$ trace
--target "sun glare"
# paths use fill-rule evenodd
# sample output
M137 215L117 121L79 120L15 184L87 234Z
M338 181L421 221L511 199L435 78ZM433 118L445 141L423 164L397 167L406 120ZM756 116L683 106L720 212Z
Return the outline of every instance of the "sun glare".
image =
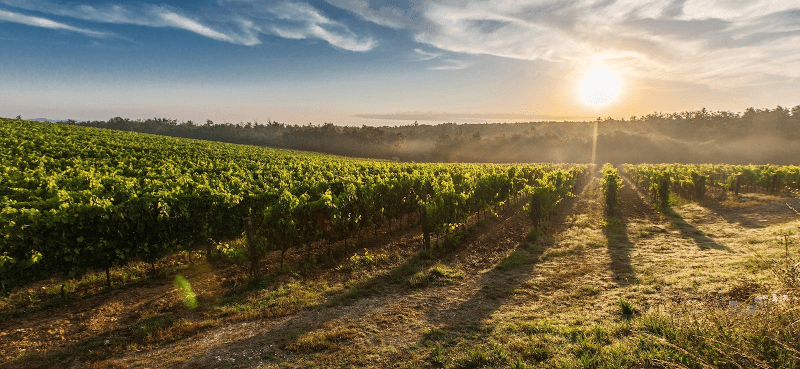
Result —
M618 95L620 86L620 79L613 73L604 69L596 69L583 79L580 89L582 100L588 104L597 106L609 104Z

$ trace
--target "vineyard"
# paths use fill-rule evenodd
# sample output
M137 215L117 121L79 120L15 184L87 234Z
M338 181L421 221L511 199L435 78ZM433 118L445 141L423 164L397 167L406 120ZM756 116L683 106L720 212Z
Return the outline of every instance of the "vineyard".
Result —
M584 165L574 164L427 164L345 158L313 153L167 137L67 125L0 119L0 283L0 368L143 368L154 367L225 368L365 367L376 368L745 368L796 368L800 363L798 228L800 224L800 166L693 164Z
M349 159L272 149L5 119L0 122L0 146L8 149L0 153L2 243L0 247L0 279L3 288L56 274L74 278L90 268L105 270L138 259L149 263L177 251L202 247L210 249L221 242L242 235L245 218L250 238L250 258L256 260L272 250L286 251L310 246L314 243L344 241L344 245L362 231L415 216L424 226L426 247L430 247L429 234L447 233L465 222L470 215L502 205L513 198L529 198L528 212L539 224L582 178L587 166L535 165L470 165L410 164Z

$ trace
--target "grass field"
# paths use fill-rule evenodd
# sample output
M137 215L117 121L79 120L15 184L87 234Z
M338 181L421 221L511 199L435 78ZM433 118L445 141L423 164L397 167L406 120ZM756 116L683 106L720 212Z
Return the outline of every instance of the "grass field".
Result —
M229 251L209 262L201 252L175 254L159 261L159 274L153 276L146 265L133 264L112 271L115 288L105 289L105 275L93 274L67 284L62 297L59 281L44 281L18 289L0 301L0 366L7 368L83 367L104 368L167 367L208 368L381 367L385 368L668 367L773 367L796 368L800 366L800 316L795 301L798 296L797 272L788 267L800 260L799 223L799 199L758 194L696 202L679 201L673 208L660 213L628 179L623 182L618 213L605 216L599 177L595 176L575 196L562 203L543 234L531 238L529 221L520 203L474 225L430 251L421 251L418 225L362 235L359 243L332 255L309 260L299 253L289 254L282 270L274 253L264 261L268 274L259 281L248 280L235 261L239 241L233 241ZM176 283L176 275L187 278L198 307L188 303L186 286ZM754 302L765 294L769 303Z

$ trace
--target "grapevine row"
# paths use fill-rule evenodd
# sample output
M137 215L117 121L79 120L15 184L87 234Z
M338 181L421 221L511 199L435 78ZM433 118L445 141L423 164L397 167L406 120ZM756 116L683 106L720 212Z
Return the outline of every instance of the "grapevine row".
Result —
M742 192L762 192L766 193L797 192L800 188L800 166L749 165L747 166L737 165L703 164L699 165L689 164L645 164L633 165L627 164L623 167L627 175L642 188L648 190L652 198L657 200L661 205L668 205L669 192L673 192L685 198L697 200L703 199L708 191L712 191L723 195L729 193L738 194Z
M619 203L618 193L622 185L622 179L620 176L619 172L615 167L608 163L602 167L601 172L603 174L602 181L602 188L605 199L605 210L607 215L613 215L617 212Z
M345 241L360 231L378 226L425 207L427 222L432 232L439 232L464 221L471 213L502 203L521 191L549 194L551 186L560 196L582 169L551 165L457 165L398 163L351 159L289 151L16 120L0 119L0 231L0 283L2 287L56 274L76 276L91 268L102 270L136 259L151 262L175 251L240 236L243 218L250 218L260 251L279 250L283 252L319 241ZM552 201L529 207L536 213L552 206Z

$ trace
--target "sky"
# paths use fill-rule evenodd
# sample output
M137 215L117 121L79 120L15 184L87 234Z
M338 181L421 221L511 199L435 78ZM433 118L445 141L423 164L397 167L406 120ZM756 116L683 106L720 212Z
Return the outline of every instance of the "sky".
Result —
M458 0L194 1L100 1L0 0L0 117L101 120L119 116L135 119L158 117L205 122L277 121L291 124L392 125L413 120L463 122L591 119L595 117L627 118L657 112L676 112L702 109L740 112L749 107L766 108L800 106L800 4L795 0L683 0L661 1L635 0ZM615 93L598 105L586 98L586 78L600 72L614 77ZM605 82L592 88L604 90Z

